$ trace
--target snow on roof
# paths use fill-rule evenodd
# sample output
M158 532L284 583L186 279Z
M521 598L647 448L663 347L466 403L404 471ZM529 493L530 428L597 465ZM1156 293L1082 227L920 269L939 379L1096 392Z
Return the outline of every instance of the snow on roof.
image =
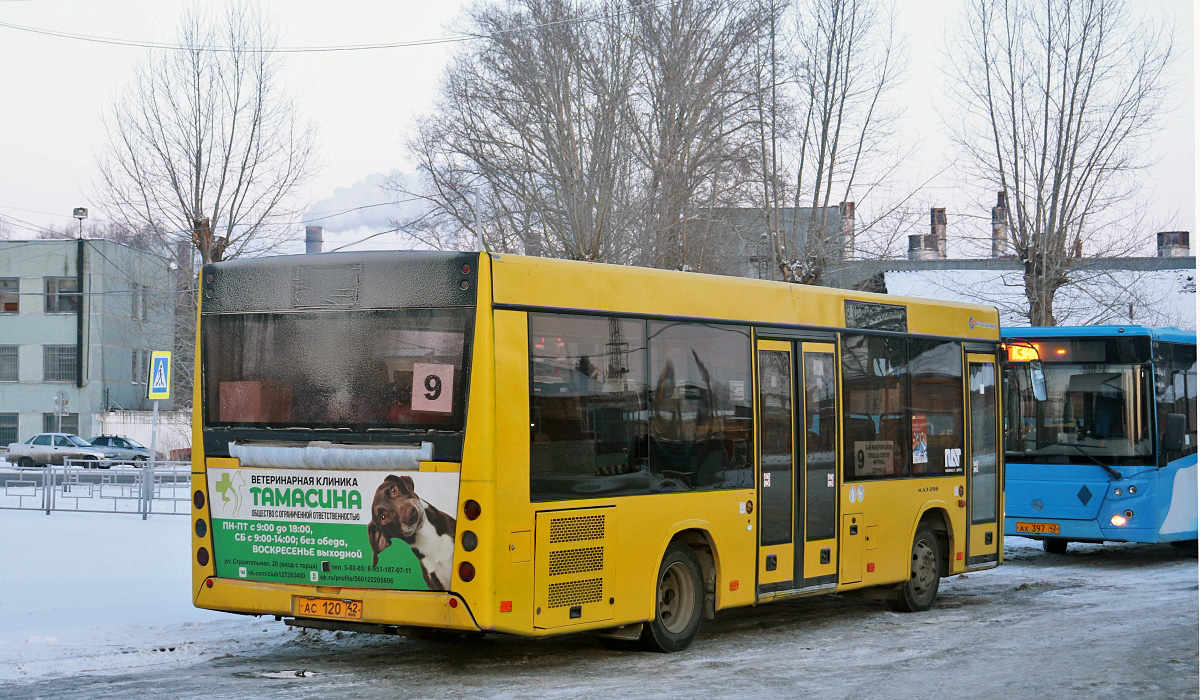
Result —
M1091 325L1105 323L1134 323L1158 327L1171 326L1188 330L1196 330L1196 270L1123 271L1105 271L1095 272L1086 279L1086 284L1061 288L1055 298L1055 315L1059 325ZM1030 324L1023 312L1026 307L1022 277L1018 271L962 270L935 270L908 272L885 272L885 282L888 294L997 306L1004 326L1026 326Z

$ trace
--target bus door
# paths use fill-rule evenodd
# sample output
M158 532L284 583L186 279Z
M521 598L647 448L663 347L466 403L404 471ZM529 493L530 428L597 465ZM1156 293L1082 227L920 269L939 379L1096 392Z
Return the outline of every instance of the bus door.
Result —
M794 589L795 562L794 511L796 487L794 449L796 443L794 408L797 404L795 387L793 343L789 341L759 340L757 344L758 388L756 399L760 419L757 439L759 535L758 594Z
M837 359L834 343L758 340L758 464L759 540L758 587L759 594L836 585L836 533L838 494L838 463Z
M796 526L797 550L796 578L802 588L836 585L837 575L836 551L839 460L841 452L838 448L837 357L835 345L830 343L803 342L800 366L803 403L798 432L803 449L798 451L801 479L803 486L803 514Z
M966 471L968 494L968 516L970 520L970 532L967 544L966 569L992 565L999 560L1001 533L999 517L1001 507L999 431L997 410L998 370L995 357L990 355L967 353L968 379L968 411L970 422L968 437L969 462Z

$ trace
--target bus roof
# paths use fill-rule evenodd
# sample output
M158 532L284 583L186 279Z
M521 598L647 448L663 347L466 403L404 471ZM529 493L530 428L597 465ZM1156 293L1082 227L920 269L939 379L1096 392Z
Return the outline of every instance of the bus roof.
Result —
M491 253L494 304L536 310L581 310L823 328L847 328L847 300L906 308L907 332L994 342L999 338L997 310L993 307L744 278L606 264Z
M1094 326L1051 326L1029 327L1005 327L1001 332L1001 338L1038 339L1081 337L1094 338L1128 336L1150 337L1155 340L1162 341L1195 344L1197 336L1195 331L1186 331L1171 327L1150 327L1139 325L1098 325Z

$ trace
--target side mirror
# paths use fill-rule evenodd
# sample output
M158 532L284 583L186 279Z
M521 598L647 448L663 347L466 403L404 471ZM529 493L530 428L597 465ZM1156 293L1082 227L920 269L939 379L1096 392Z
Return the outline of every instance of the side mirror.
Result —
M1047 393L1045 379L1043 369L1040 360L1033 360L1028 365L1031 384L1036 401L1044 401L1047 399Z
M1176 413L1167 413L1162 440L1162 450L1168 454L1168 460L1172 454L1177 456L1184 451L1184 444L1187 431L1187 415Z

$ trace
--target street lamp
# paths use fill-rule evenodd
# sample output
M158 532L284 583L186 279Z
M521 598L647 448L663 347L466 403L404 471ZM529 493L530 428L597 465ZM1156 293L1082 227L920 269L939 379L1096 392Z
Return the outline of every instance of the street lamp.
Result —
M88 217L88 209L81 207L76 207L73 211L73 215L79 222L79 238L82 239L82 221Z

